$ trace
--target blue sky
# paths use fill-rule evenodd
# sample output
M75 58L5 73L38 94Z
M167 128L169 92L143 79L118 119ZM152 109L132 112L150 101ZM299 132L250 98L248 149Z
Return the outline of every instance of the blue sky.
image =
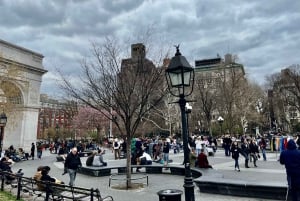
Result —
M43 78L41 92L55 96L57 88L56 83L57 73L55 68L60 68L65 74L77 74L79 67L79 60L88 55L91 47L91 41L101 42L108 36L113 36L125 42L130 38L132 42L140 42L135 36L151 27L155 32L158 47L161 40L167 41L165 45L171 47L175 44L180 44L182 54L194 65L194 60L211 58L228 53L238 55L238 62L244 64L247 75L250 79L263 85L266 75L278 72L282 69L293 64L300 64L300 24L300 1L292 0L253 0L249 1L239 0L154 0L1 0L0 5L0 38L9 42L40 53L44 55L44 65L48 72ZM128 45L125 51L129 51L130 43Z

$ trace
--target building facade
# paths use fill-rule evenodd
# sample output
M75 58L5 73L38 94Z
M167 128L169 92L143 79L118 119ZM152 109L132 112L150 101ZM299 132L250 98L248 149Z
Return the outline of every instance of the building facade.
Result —
M234 109L236 105L238 100L234 100L234 96L230 96L229 94L238 93L238 86L242 86L243 84L247 82L245 75L244 66L236 62L234 58L231 54L226 54L224 59L219 56L215 58L198 60L195 61L195 79L194 94L198 99L194 105L193 110L195 110L196 117L193 116L195 121L194 127L202 133L208 134L212 135L211 127L212 123L217 123L217 120L220 115L226 115L222 117L228 116L226 119L228 123L232 125L237 124L238 118L234 117L233 109ZM232 110L228 110L228 103L233 102ZM231 85L235 85L237 86L231 89Z
M5 41L0 40L0 85L1 103L0 101L1 108L6 114L8 118L3 137L3 149L5 149L12 145L17 148L22 147L26 151L30 150L31 143L36 141L36 135L38 116L40 105L40 88L43 74L47 72L44 68L43 63L43 55Z
M72 127L72 121L73 117L77 114L78 109L76 103L71 101L64 102L49 98L46 94L42 94L40 99L40 103L41 107L39 110L38 126L37 131L37 139L48 139L55 140L59 138L63 139L68 138L74 138L74 131Z

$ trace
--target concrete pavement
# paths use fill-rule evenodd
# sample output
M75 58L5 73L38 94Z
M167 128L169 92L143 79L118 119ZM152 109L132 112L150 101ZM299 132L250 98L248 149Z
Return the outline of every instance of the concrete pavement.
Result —
M184 176L175 176L167 174L149 174L149 186L136 190L130 190L126 191L122 190L116 190L108 186L109 177L94 177L78 174L75 183L78 186L89 188L99 188L102 196L112 195L115 201L133 201L131 200L150 201L159 200L157 192L164 189L178 189L184 191L183 185L184 181ZM230 157L225 157L223 150L218 150L214 157L209 157L208 159L213 168L223 174L224 178L241 179L245 179L258 182L263 181L267 181L285 186L286 184L285 168L277 162L278 154L274 153L267 153L267 161L263 161L260 159L257 163L258 167L254 169L253 164L249 164L251 168L243 168L244 164L243 157L240 157L241 172L234 171L234 160ZM31 160L15 163L13 167L14 170L23 169L24 175L30 177L35 173L37 167L41 165L47 165L51 167L50 175L68 183L69 179L67 175L62 176L63 168L63 162L56 162L56 154L50 154L49 151L45 151L41 160ZM199 190L195 184L194 194L195 193L195 201L211 200L218 201L254 201L256 200L267 201L266 199L262 199L239 197L202 193ZM108 164L113 166L118 165L125 165L125 159L115 160L111 151L107 149L104 159ZM183 160L183 152L176 154L170 153L170 159L172 159L174 164L180 165ZM184 200L184 192L181 199ZM81 160L85 161L86 157Z

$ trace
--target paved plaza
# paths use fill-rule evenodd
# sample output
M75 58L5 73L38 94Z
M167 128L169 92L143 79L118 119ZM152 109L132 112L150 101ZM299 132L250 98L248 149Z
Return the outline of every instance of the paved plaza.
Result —
M98 188L101 192L101 196L112 195L115 201L130 201L134 200L143 201L150 201L159 200L157 192L164 189L178 189L184 191L183 185L184 181L184 176L175 176L167 174L149 174L149 184L150 185L138 190L117 190L109 187L109 177L95 177L79 174L77 174L76 183L75 181L76 186L91 188ZM208 159L214 168L222 173L225 178L240 179L259 182L270 182L271 185L275 183L285 186L286 182L285 168L277 161L279 154L275 153L267 153L267 161L263 161L260 159L257 164L259 166L255 169L251 163L249 169L244 169L244 158L240 157L241 172L234 171L234 160L230 157L225 157L224 150L218 150L214 157L210 156ZM13 169L15 171L22 167L25 176L29 177L33 176L38 166L43 165L47 165L51 167L50 175L68 183L69 179L68 175L62 175L63 169L63 162L56 162L56 154L50 154L49 151L45 151L41 160L31 160L19 162L14 164ZM263 199L239 197L202 193L199 192L199 188L195 185L195 200L198 201L210 200L215 201L244 201L267 200ZM112 150L106 150L106 154L104 156L104 160L108 162L108 166L125 165L125 159L118 160L114 160ZM183 152L176 154L170 153L170 159L172 159L174 164L180 165L183 160ZM113 185L118 182L115 181L111 184ZM184 193L181 198L184 201ZM83 163L86 158L82 158Z

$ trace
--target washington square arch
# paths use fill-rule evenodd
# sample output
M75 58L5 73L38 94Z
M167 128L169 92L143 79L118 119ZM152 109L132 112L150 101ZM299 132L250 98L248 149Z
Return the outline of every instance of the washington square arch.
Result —
M0 113L4 112L7 117L7 123L4 130L4 135L2 136L3 150L7 149L11 144L16 148L22 148L26 151L30 151L31 143L36 142L40 96L40 90L42 79L42 75L47 72L43 66L43 55L7 42L0 39L0 109L1 109Z

